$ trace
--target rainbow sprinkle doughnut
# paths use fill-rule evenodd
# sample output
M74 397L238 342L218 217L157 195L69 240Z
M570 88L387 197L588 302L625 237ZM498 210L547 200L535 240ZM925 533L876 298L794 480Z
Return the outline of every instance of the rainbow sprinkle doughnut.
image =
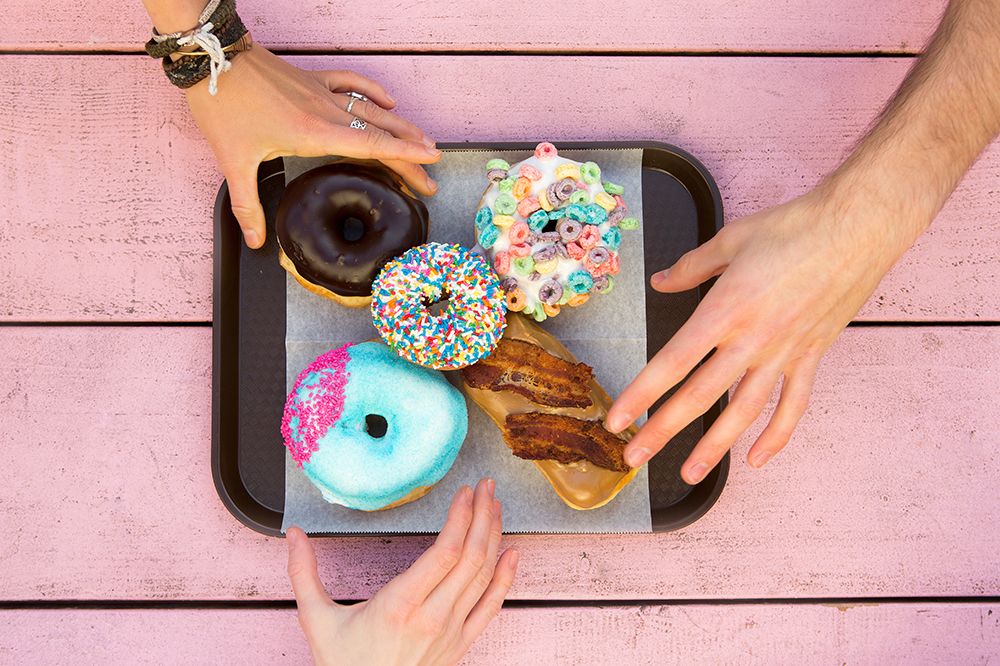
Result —
M322 354L300 372L286 402L281 429L286 448L308 479L319 489L326 501L359 510L374 511L396 506L423 496L449 471L467 434L468 420L465 399L439 372L405 362L379 341L344 346Z
M372 285L372 312L375 326L385 342L403 358L419 365L442 370L460 369L472 364L493 351L500 339L505 327L505 296L493 272L483 258L457 245L429 243L411 249L387 264ZM449 301L443 312L435 316L428 307L445 299Z
M621 186L602 180L600 167L592 162L581 163L558 156L558 151L550 142L539 143L533 156L512 166L498 157L486 163L489 186L482 197L475 221L478 242L500 278L509 310L531 316L538 322L558 314L562 305L577 306L587 301L591 294L611 292L620 269L619 247L622 240L621 231L637 229L640 222L628 214Z

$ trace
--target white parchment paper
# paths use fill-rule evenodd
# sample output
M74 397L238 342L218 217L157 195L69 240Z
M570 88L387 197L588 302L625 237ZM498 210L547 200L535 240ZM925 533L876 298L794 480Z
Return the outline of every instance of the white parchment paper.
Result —
M463 484L473 485L484 476L496 479L496 492L504 507L504 529L508 532L594 533L652 531L646 468L608 505L587 512L568 508L533 465L512 455L491 419L470 401L468 436L451 471L425 497L398 508L374 513L355 511L326 503L288 454L286 458L284 529L296 525L311 533L379 533L434 532L441 528L454 492ZM559 316L541 324L560 339L580 360L592 366L601 385L615 397L645 365L645 304L642 231L622 232L621 270L611 294L595 295L580 308L564 308ZM298 373L318 355L342 344L377 338L368 308L347 308L307 291L288 275L286 286L286 378L289 391ZM439 163L427 169L439 184L438 194L426 200L430 214L430 241L455 242L470 248L474 243L474 216L486 182L484 165L488 158L500 156L512 164L531 155L525 151L446 151ZM641 150L560 151L561 155L579 161L592 160L601 166L604 179L623 185L630 212L642 221ZM286 182L305 171L335 159L285 158ZM457 373L448 373L454 385L461 383Z

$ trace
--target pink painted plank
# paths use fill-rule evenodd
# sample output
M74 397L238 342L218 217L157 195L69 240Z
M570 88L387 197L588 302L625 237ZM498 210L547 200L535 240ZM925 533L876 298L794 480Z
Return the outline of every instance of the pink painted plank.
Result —
M0 281L6 286L0 318L11 320L205 320L211 318L211 209L218 182L213 160L183 108L180 96L157 74L155 63L133 57L106 58L18 56L0 58L0 117L6 158L0 165L0 260ZM653 139L676 143L703 159L718 180L730 219L801 194L839 161L905 73L908 60L665 58L440 57L297 58L304 67L351 67L382 80L401 101L401 112L421 124L439 141ZM864 319L958 320L999 319L1000 193L1000 144L995 144L972 171L930 231L890 275L860 315ZM506 92L546 71L559 71L552 93L528 105L510 105ZM34 86L38 71L48 72L52 85ZM443 104L439 90L462 90Z
M738 2L683 0L669 3L632 0L610 3L593 1L574 3L570 16L561 5L547 5L527 0L512 0L502 3L459 3L442 0L414 3L395 1L360 3L343 0L305 0L292 6L261 0L240 2L241 13L257 39L273 47L293 49L368 51L422 50L533 51L603 51L628 52L699 51L879 51L912 53L920 49L946 3L942 0L889 0L877 3L854 0L824 3L796 0ZM148 37L149 21L138 2L125 5L109 1L56 0L42 21L30 0L10 0L4 29L0 34L0 49L103 49L137 51Z
M522 550L522 569L512 596L537 599L849 597L1000 594L1000 511L995 490L1000 482L1000 417L994 387L1000 372L1000 328L851 328L834 347L820 373L812 406L789 447L764 471L753 471L742 462L750 439L738 444L730 481L717 506L699 522L675 534L649 535L510 537L506 543ZM230 516L217 497L210 475L210 331L196 328L0 328L0 468L7 474L0 490L0 562L4 562L0 599L288 599L284 541L257 535ZM365 598L410 563L429 541L422 538L324 538L318 545L321 567L335 598Z
M824 605L773 605L526 608L506 609L476 642L463 664L618 664L626 654L628 664L694 663L698 664L801 663L969 664L986 663L1000 651L1000 604L919 604L911 603L839 607ZM243 665L309 662L309 651L292 610L176 610L52 610L0 611L0 655L15 663L46 665L69 663L118 664L206 663Z

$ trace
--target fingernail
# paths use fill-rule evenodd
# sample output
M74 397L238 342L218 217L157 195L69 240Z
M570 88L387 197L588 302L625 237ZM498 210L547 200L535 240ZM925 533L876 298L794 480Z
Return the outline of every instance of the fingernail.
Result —
M428 148L432 149L436 149L436 143L428 137L424 136L422 140L423 144Z
M689 470L688 475L690 482L692 485L700 482L708 472L709 468L707 464L701 462L692 466Z
M426 179L427 186L430 192L434 193L437 191L438 187L437 183L433 179L428 176Z
M466 505L471 505L473 501L473 493L472 489L468 486L463 486L462 493L463 495L462 500Z
M430 157L435 158L441 155L441 151L435 148L425 147L424 152L430 156Z
M626 463L633 468L639 467L647 462L652 456L651 450L641 447L635 449L631 449L626 452Z
M520 555L519 551L513 550L511 555L510 562L511 569L515 569L519 562Z
M654 286L660 284L666 280L669 270L664 270L653 274L651 278L651 284Z
M258 233L255 230L251 229L244 232L245 241L248 246L253 249L257 249L260 245L260 238Z
M385 92L385 96L387 100L390 104L395 105L396 101L392 96Z
M492 497L495 492L495 481L491 478L486 481L487 490Z
M616 412L608 415L605 422L605 427L610 433L617 434L625 429L630 421L626 416Z
M772 454L769 452L762 452L755 455L750 461L752 466L756 468L759 468L766 464L771 457Z

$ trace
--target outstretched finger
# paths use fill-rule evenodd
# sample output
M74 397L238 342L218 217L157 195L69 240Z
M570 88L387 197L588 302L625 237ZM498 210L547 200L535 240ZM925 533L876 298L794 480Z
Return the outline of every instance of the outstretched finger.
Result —
M404 572L385 585L380 594L389 595L408 608L415 608L422 604L431 592L457 564L460 559L465 538L472 520L473 494L470 488L464 486L456 493L449 510L448 517L434 544L426 551Z
M653 358L617 398L607 414L606 426L609 431L615 433L621 432L645 412L656 400L686 377L716 345L725 329L727 316L713 303L719 298L710 293L681 328Z
M491 621L499 614L504 600L512 585L519 560L519 552L512 550L507 550L502 555L496 567L493 577L485 591L468 616L462 628L463 647L467 649L486 628Z
M748 461L755 469L763 466L787 444L794 430L807 408L821 357L817 354L802 358L785 374L778 405L768 424L748 453Z
M415 164L399 160L382 160L383 164L398 174L416 193L429 196L435 194L438 188L437 184L420 165Z
M375 81L355 72L347 70L319 70L311 73L332 92L339 93L356 92L366 96L380 106L386 109L391 109L395 107L395 101L380 84Z
M234 169L225 173L230 197L232 210L241 228L247 246L254 250L263 245L265 238L265 215L259 199L257 184L257 165L241 169Z
M641 466L662 449L666 443L696 418L705 413L732 385L748 367L749 357L746 351L720 350L691 376L664 405L660 407L629 442L624 451L625 461L632 467Z
M692 485L699 483L721 460L737 440L753 423L761 413L769 400L771 393L781 376L781 363L773 363L766 367L760 367L749 370L738 385L728 405L697 444L681 468L681 476L688 483Z
M429 164L440 160L441 152L435 148L431 148L420 142L397 138L372 124L368 124L363 130L334 123L330 123L314 137L310 137L318 154L330 154L361 159L400 160L420 164Z
M375 125L389 132L396 137L420 142L429 147L434 147L434 142L429 139L421 129L391 111L385 109L370 101L356 100L352 105L348 96L336 95L335 104L346 113L346 109L350 106L350 115Z
M442 620L450 617L463 592L468 588L482 568L486 565L489 546L495 520L494 505L494 493L495 483L491 480L483 480L477 486L475 493L473 520L466 536L459 562L448 574L426 599L423 609L429 617Z
M684 291L695 288L710 278L718 275L725 270L732 258L730 254L725 251L725 244L716 237L704 244L684 254L674 265L667 269L654 274L651 278L651 286L658 291L668 293Z
M326 591L319 576L315 552L311 543L305 533L299 527L290 527L285 534L288 544L288 574L299 611L304 622L316 610L334 605Z
M457 619L461 622L465 621L472 609L482 596L493 578L497 563L497 558L502 537L502 508L498 500L493 501L493 521L491 525L489 540L484 563L469 585L461 594L455 605L454 612Z

